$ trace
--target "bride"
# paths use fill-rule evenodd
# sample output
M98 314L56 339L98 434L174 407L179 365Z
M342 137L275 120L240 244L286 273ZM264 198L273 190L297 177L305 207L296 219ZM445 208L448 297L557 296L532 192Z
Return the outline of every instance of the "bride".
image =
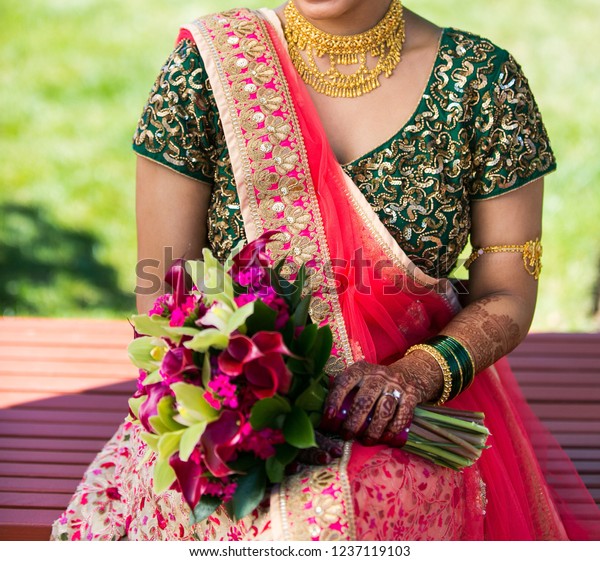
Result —
M207 246L222 260L240 240L251 241L267 230L278 231L268 248L273 259L287 258L286 271L291 277L305 264L314 296L310 314L313 321L331 325L335 349L328 368L334 380L325 411L325 423L335 430L338 438L322 440L322 448L306 454L300 469L271 490L256 510L242 520L232 521L222 507L204 522L190 526L188 507L174 490L157 495L152 490L152 461L136 427L126 420L90 466L67 509L53 527L53 539L135 539L262 540L579 539L590 537L584 524L565 508L547 483L527 433L536 434L536 447L553 445L533 420L504 357L526 336L533 315L540 272L543 177L555 169L555 161L539 111L522 70L508 52L475 34L437 26L402 7L399 0L290 0L276 10L237 10L206 16L181 29L175 48L158 76L135 132L139 261L161 263L154 273L163 279L168 247L174 256L196 259ZM431 402L485 412L491 446L474 466L459 473L406 453L398 445L416 404ZM454 287L447 280L470 236L474 250L469 260L469 290L460 306ZM353 407L341 427L333 422L346 395L358 388ZM157 292L138 290L138 311L149 311ZM587 505L593 505L565 456L563 462ZM327 272L343 263L343 283Z

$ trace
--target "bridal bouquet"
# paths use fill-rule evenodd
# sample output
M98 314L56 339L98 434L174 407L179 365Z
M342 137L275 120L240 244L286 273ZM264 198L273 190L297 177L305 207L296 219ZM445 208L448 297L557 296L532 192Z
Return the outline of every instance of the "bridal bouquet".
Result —
M206 248L202 260L177 263L168 271L167 280L174 292L158 297L150 313L133 316L132 322L138 335L128 347L130 359L140 370L137 392L129 401L131 415L143 426L142 438L157 455L154 471L154 485L156 493L171 488L180 491L192 510L195 521L205 519L223 502L237 520L249 513L262 499L268 482L281 482L286 467L301 449L316 446L314 430L319 424L329 381L323 369L332 352L331 329L310 323L308 312L311 296L301 294L306 276L302 268L294 282L287 282L280 274L281 265L273 267L264 250L271 235L267 234L242 248L222 266ZM186 291L186 270L194 285Z
M179 491L192 510L192 522L203 520L223 503L237 520L250 513L262 500L268 484L282 481L286 467L304 449L316 446L315 430L320 424L329 381L324 369L333 347L330 327L312 324L308 314L311 295L303 293L305 274L303 267L291 283L280 274L283 263L273 266L264 249L272 234L267 233L237 251L222 266L206 248L201 261L176 262L166 275L173 292L159 297L149 313L131 317L138 336L129 344L129 357L140 370L138 390L129 402L131 416L142 426L141 436L156 455L153 477L156 493L171 489ZM481 454L488 433L481 414L420 406L406 435L405 449L457 470L473 463ZM186 271L193 286L186 288Z

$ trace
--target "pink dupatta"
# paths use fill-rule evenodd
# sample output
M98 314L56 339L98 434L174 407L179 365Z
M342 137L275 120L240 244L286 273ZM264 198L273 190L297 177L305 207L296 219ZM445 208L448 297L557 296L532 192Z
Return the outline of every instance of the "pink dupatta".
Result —
M331 325L334 336L334 355L329 366L333 374L361 357L373 363L388 363L402 356L409 347L439 332L459 309L449 282L430 277L414 265L397 244L334 157L309 94L289 60L276 14L264 9L261 15L243 9L203 18L181 33L197 42L211 80L230 154L247 235L250 241L268 229L280 232L269 248L273 259L288 258L288 273L293 276L301 264L309 268L309 287L315 295L310 312L314 321ZM523 401L506 359L478 375L472 387L452 402L453 407L484 411L492 435L490 445L474 468L465 470L458 500L474 503L464 510L462 539L583 539L590 536L583 523L561 505L559 509L536 458L526 430L535 429L536 442L553 443ZM345 457L331 472L334 482L318 491L339 502L339 514L319 539L364 538L383 535L371 531L367 525L386 525L386 513L378 521L362 515L369 506L362 503L366 465L373 465L390 450L385 446L365 447L355 443L346 446ZM289 504L304 496L303 510L308 513L315 500L307 479L283 485L272 494L271 513L284 538L314 539L315 534L290 531L304 524L315 529L314 516L295 514ZM582 503L592 513L593 503L564 453L554 442L553 450L559 452ZM480 498L480 474L488 490L485 516L474 505ZM401 484L391 475L377 487L382 495ZM401 464L407 454L395 450L394 457Z

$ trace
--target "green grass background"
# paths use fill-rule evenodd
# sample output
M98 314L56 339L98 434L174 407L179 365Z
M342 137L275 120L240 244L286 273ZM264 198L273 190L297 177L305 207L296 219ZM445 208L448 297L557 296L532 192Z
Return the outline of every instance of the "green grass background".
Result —
M0 314L11 315L126 317L133 309L135 253L134 194L134 156L129 147L132 132L155 76L172 47L179 25L203 14L244 3L248 7L275 6L277 2L191 0L179 3L160 0L1 0L0 5L0 279ZM439 24L458 27L482 34L510 50L525 68L545 119L559 162L559 171L547 179L544 222L544 269L534 330L595 330L600 326L593 312L600 267L600 158L597 154L600 135L600 80L600 35L596 29L600 16L600 3L596 0L504 0L410 0L406 5Z

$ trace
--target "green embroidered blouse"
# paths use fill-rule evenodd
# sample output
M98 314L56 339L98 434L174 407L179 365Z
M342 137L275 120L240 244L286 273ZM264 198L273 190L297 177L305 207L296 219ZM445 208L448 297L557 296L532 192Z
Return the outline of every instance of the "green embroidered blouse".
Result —
M388 140L356 160L343 166L405 252L431 276L448 276L467 242L470 229L470 201L492 198L517 189L554 170L556 164L538 108L521 69L510 54L487 40L472 34L452 29L444 29L435 63L420 103L406 124ZM217 108L202 60L195 45L186 38L176 46L156 80L135 132L133 147L136 152L185 175L212 185L212 192L208 220L209 243L214 254L222 260L236 243L245 236L228 150L223 136Z

